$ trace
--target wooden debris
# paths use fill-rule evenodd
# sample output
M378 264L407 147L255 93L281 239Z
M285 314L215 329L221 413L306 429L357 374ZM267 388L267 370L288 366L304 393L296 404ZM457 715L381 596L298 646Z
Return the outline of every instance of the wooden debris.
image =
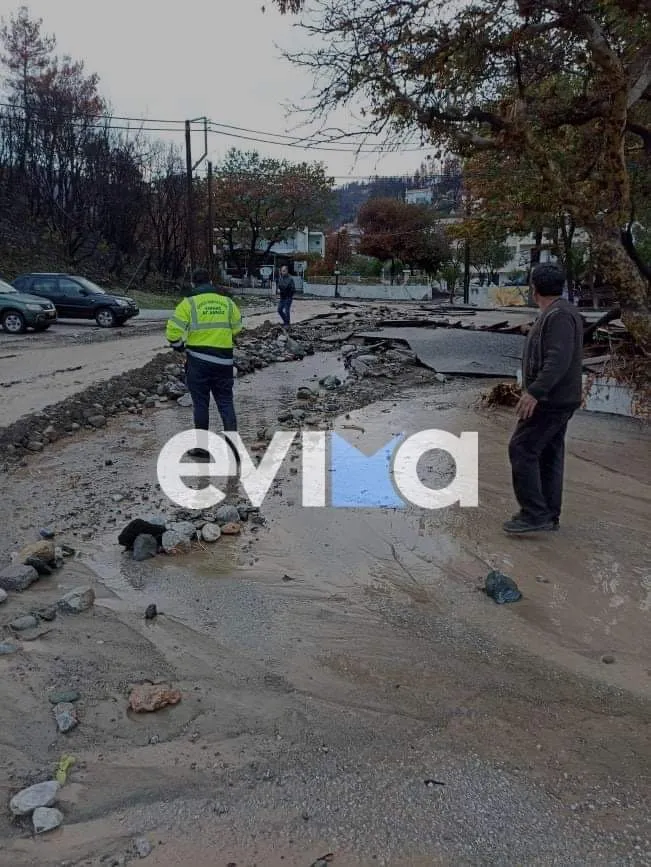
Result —
M489 392L483 396L483 402L488 406L501 406L512 407L516 406L522 394L520 386L516 383L508 382L499 383Z

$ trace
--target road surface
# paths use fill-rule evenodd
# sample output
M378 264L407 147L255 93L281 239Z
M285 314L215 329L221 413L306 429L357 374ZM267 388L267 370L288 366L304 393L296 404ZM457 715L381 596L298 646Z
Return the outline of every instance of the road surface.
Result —
M151 318L138 318L124 328L108 331L85 322L59 323L44 334L29 333L16 337L0 332L0 386L2 398L2 426L8 426L22 417L65 399L99 382L144 365L157 354L169 348L162 329L170 311L146 311ZM293 312L293 321L302 321L316 315L332 311L329 301L305 304L296 303ZM264 313L244 313L244 327L255 327L267 319L276 320L274 307L269 307Z

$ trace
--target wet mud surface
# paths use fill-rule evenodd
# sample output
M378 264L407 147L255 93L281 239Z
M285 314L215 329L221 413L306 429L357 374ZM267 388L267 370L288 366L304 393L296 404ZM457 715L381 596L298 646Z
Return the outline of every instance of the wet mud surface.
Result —
M68 589L91 582L98 596L92 613L57 618L39 640L21 642L18 654L1 658L0 785L6 794L51 775L62 753L78 759L60 799L66 818L63 830L34 841L28 828L0 816L0 865L105 864L133 857L133 838L147 836L154 849L145 864L308 865L330 851L336 865L397 864L650 864L649 814L651 677L648 435L636 422L578 414L571 426L562 532L529 539L505 539L499 526L513 510L505 448L513 420L508 412L481 409L477 384L456 380L409 387L355 411L347 405L333 425L349 442L371 452L395 433L438 427L454 432L480 431L480 508L473 510L301 508L301 452L293 449L261 510L267 524L186 555L133 563L116 544L117 533L128 517L173 510L156 487L157 451L171 435L191 425L191 411L174 406L110 421L101 432L60 442L4 478L4 553L30 541L40 526L51 527L80 551L76 559L0 607L0 625L60 597ZM329 374L343 375L335 354L274 367L238 381L236 402L245 443L294 403L297 388ZM147 680L169 681L184 694L179 706L139 717L126 711L130 685ZM68 735L57 734L47 694L52 689L78 688L80 725ZM477 590L489 568L500 568L516 580L525 597L516 605L496 606ZM435 457L424 461L423 475L432 483L446 477L450 466ZM151 623L142 616L152 602L160 613Z

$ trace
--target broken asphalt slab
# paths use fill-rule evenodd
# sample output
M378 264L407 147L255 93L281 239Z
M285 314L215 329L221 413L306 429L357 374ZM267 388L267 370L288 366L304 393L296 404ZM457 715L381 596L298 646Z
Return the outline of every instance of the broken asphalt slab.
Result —
M516 377L524 344L524 336L494 332L436 328L429 329L408 327L404 328L385 328L374 331L357 332L355 336L366 341L388 340L407 344L415 354L420 363L440 373L454 375L493 376Z

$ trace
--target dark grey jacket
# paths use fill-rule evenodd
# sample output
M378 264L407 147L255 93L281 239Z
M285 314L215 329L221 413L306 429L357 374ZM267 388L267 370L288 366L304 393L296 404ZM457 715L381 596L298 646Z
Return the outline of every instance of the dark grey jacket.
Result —
M544 405L563 407L579 407L582 401L583 321L576 308L563 298L559 298L538 317L526 339L523 357L523 382L525 390Z
M293 279L289 274L285 276L281 275L278 280L278 286L280 298L284 300L285 299L293 298L295 291L295 285Z

